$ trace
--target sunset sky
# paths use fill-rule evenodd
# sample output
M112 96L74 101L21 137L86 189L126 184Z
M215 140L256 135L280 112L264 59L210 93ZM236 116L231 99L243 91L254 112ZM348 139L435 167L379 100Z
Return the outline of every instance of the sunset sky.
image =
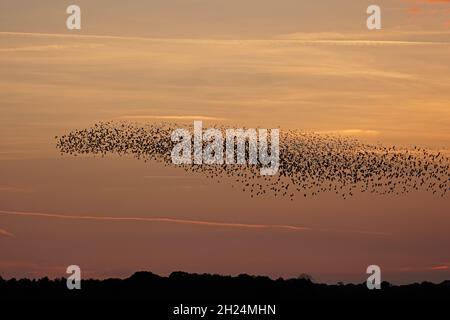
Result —
M120 120L139 122L170 120L191 122L196 119L232 127L253 126L292 128L354 136L366 142L409 146L416 145L448 152L450 148L450 0L392 0L375 2L382 8L382 30L368 31L366 9L373 1L335 0L311 1L289 0L227 0L43 1L1 0L0 9L0 277L63 277L69 264L79 264L85 277L123 277L142 269L165 275L175 270L229 274L247 273L291 277L307 272L319 281L365 281L367 265L376 264L382 268L383 281L406 282L425 280L437 281L450 278L450 199L419 192L399 196L361 195L345 200L330 194L292 201L270 197L254 199L230 186L230 180L219 183L184 171L126 157L108 156L104 158L60 156L53 137L90 126L99 121ZM82 30L66 30L66 7L74 2L82 8ZM269 227L277 224L304 227L293 230ZM151 220L162 217L171 219L167 221Z

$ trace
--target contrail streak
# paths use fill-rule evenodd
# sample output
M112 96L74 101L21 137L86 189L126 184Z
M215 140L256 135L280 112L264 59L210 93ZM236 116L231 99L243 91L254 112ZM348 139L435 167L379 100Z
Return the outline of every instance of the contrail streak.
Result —
M21 216L64 219L73 220L111 221L137 221L163 223L171 223L189 225L194 225L208 227L230 228L245 229L279 229L291 231L314 231L327 232L350 233L383 236L387 235L386 233L354 230L335 230L320 228L315 228L291 225L273 224L256 224L234 223L198 220L182 219L162 217L128 217L106 216L73 215L58 214L37 212L28 212L18 211L0 210L0 214L16 216Z
M323 45L327 46L331 45L358 46L368 46L379 45L394 46L392 45L401 46L430 45L449 45L449 42L425 41L413 41L391 40L358 40L342 39L334 40L312 39L307 40L303 39L285 39L281 38L267 39L208 39L176 38L157 38L133 36L107 35L83 34L85 35L77 34L40 33L32 32L17 32L1 31L0 35L21 36L46 37L54 38L83 39L117 40L148 41L162 43L189 43L193 44L202 43L219 43L238 44L243 42L254 43L269 43L273 42L312 45Z
M235 228L258 229L265 229L272 228L285 229L299 231L307 231L312 230L311 228L298 226L284 225L253 224L233 223L195 220L159 217L125 217L103 216L70 215L35 212L7 211L5 210L0 210L0 214L20 216L28 216L39 217L54 218L67 219L86 220L109 221L135 221L158 222L162 222L182 224L205 226L214 227Z
M0 227L0 236L14 237L16 236L12 233L7 231L8 230L2 229Z

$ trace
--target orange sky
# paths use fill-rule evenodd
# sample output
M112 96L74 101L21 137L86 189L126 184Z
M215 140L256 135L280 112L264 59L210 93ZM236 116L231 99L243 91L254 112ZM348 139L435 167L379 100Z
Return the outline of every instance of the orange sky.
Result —
M362 196L345 200L329 195L291 202L280 199L253 199L224 183L129 158L60 157L53 137L106 120L150 121L203 119L221 124L289 128L353 135L365 141L450 149L450 1L381 1L383 31L368 31L365 27L367 1L325 1L315 4L308 1L134 1L77 1L82 9L82 31L70 32L65 29L65 1L5 1L0 6L0 274L4 277L49 275L62 277L68 264L78 264L91 276L124 276L141 269L164 274L173 271L267 274L273 276L295 276L305 272L322 281L363 281L368 264L379 264L393 281L436 280L448 278L450 235L449 197L439 198L420 192L399 196ZM128 218L124 220L62 219L57 215ZM57 216L11 215L1 211L43 213ZM302 228L252 228L256 225L298 226ZM182 223L178 220L210 221L218 224ZM162 216L172 221L153 221Z

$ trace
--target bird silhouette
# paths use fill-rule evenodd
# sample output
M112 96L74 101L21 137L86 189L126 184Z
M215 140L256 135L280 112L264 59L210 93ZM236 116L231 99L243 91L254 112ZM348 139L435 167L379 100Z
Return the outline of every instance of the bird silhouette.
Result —
M231 178L232 183L240 185L244 192L250 192L252 198L272 196L288 197L292 200L297 195L301 195L305 198L327 192L339 195L346 199L360 193L367 193L384 195L391 194L398 195L417 190L423 190L442 197L449 191L450 173L450 159L442 152L438 152L416 146L410 148L397 146L384 146L380 144L368 144L360 142L357 139L328 134L322 134L297 130L280 130L279 172L273 176L260 176L261 163L242 165L229 164L211 165L204 164L176 165L187 171L200 173L219 182L226 178ZM109 153L121 155L132 154L138 159L160 162L167 166L174 166L171 159L171 151L176 144L170 140L173 129L188 127L184 124L169 123L143 124L110 121L97 123L90 128L72 131L60 137L55 137L57 141L56 145L62 155L66 154L74 156L86 154L92 154L104 156ZM214 128L225 131L225 127L215 125ZM247 160L249 151L247 146L245 150Z

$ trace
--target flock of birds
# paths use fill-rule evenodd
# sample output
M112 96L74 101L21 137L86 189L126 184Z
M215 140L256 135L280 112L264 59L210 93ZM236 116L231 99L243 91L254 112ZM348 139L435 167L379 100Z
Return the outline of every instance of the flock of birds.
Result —
M417 190L425 190L436 195L445 196L450 186L450 158L441 152L416 147L404 148L365 144L353 139L329 134L325 135L297 130L280 130L280 157L278 174L271 176L260 176L261 164L251 165L178 165L187 171L199 172L210 178L220 179L228 177L244 191L250 192L251 197L270 195L288 197L292 200L297 196L305 197L317 195L324 192L331 192L346 198L358 193L401 194ZM139 159L157 161L167 166L173 166L170 153L175 143L171 141L171 134L174 129L187 126L173 123L141 124L122 122L100 122L90 128L74 131L57 138L57 148L64 154L99 154L103 156L109 153L122 155L131 154ZM213 126L224 131L226 129L219 126Z

